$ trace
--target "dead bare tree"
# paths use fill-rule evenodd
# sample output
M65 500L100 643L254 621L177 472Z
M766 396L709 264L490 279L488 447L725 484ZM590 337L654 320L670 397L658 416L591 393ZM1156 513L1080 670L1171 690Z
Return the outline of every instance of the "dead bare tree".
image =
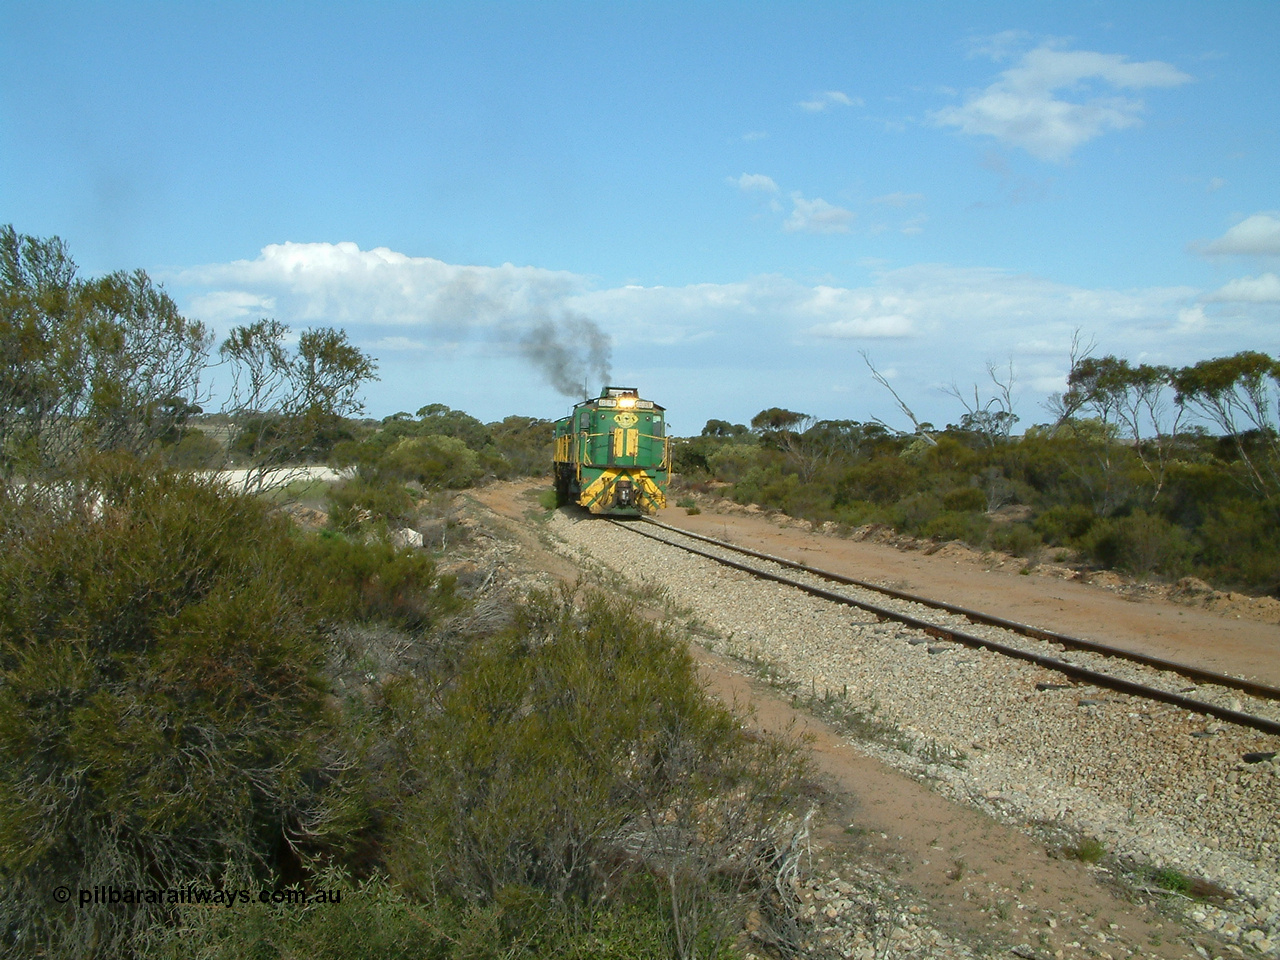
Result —
M937 440L906 404L889 383L887 379L879 372L870 360L868 353L864 350L860 354L871 373L874 380L889 391L900 409L915 426L915 436L922 437L929 445L936 445ZM878 418L873 418L873 422L900 436L909 436L906 432L893 427Z
M1013 363L1011 358L1004 373L998 370L994 362L988 361L986 365L987 373L995 388L994 395L982 400L978 384L973 384L972 403L954 382L944 391L959 401L966 411L961 421L961 428L980 434L989 446L993 448L1008 439L1014 426L1019 419L1013 410L1012 391L1016 379Z
M1079 409L1080 398L1068 392L1051 395L1044 404L1044 408L1053 416L1055 426L1061 426L1075 416ZM1096 338L1090 337L1086 343L1078 327L1073 332L1069 354L1068 376L1083 361L1090 357L1097 346Z

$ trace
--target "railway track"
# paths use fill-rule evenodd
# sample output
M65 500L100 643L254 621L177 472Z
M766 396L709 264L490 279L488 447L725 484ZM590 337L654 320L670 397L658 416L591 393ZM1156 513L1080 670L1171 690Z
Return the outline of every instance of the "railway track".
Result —
M978 611L892 589L748 549L645 518L642 524L611 521L621 528L743 572L795 588L822 599L859 608L883 620L896 621L938 639L987 650L1038 665L1083 683L1170 705L1271 734L1280 734L1280 720L1247 712L1234 705L1213 702L1214 694L1244 695L1264 707L1280 703L1280 689L1246 679L1234 677L1019 623ZM1134 665L1128 672L1151 673L1149 680L1124 677L1104 668L1109 660ZM1167 681L1170 674L1193 682L1196 686L1174 690ZM1067 650L1092 660L1103 660L1088 666L1063 659ZM980 636L960 626L958 621L989 628Z

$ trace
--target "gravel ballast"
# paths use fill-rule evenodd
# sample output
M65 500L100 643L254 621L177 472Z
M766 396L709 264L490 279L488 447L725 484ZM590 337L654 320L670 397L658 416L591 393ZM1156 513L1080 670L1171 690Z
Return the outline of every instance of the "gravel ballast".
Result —
M1244 757L1278 751L1280 739L1167 706L1068 681L1047 669L929 638L921 632L730 569L599 521L579 519L559 513L549 523L571 557L588 566L593 561L625 576L634 587L661 591L719 639L708 645L776 672L804 693L837 702L842 710L872 719L881 736L857 741L859 748L902 770L930 780L940 792L1017 823L1052 823L1096 838L1119 858L1212 881L1236 895L1226 909L1197 903L1189 917L1202 928L1264 954L1280 956L1280 763L1274 758L1245 763Z

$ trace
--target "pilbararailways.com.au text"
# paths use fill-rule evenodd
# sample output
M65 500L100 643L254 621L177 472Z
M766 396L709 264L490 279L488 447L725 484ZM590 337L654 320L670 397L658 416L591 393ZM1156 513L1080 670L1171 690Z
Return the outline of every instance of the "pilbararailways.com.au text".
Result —
M303 905L341 902L342 891L337 889L306 892L298 889L260 890L211 888L191 885L171 888L154 888L99 886L77 889L76 902L79 907L94 905L137 905L148 904L224 906L229 908L253 903ZM64 903L71 899L69 888L61 887L55 890L55 899Z

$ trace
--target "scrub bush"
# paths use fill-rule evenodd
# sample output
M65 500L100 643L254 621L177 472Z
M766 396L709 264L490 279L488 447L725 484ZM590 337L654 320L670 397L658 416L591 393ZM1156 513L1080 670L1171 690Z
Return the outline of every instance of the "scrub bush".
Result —
M468 487L484 473L478 455L462 440L455 437L434 435L403 439L383 456L378 466L379 473L403 481L415 481L426 487L440 487L455 489Z
M944 508L949 511L972 512L986 511L987 507L987 497L983 490L973 486L958 488L950 491L943 496L942 501Z
M1086 506L1058 504L1049 508L1034 519L1033 526L1046 542L1054 546L1074 546L1088 531L1097 518L1093 510Z
M717 480L735 482L743 477L750 468L759 462L759 451L757 447L743 443L726 443L708 458L711 476Z
M329 654L328 626L333 620L381 618L421 626L443 605L449 589L437 590L430 560L377 544L303 540L262 501L199 479L152 472L146 467L112 462L74 483L0 489L0 708L0 883L7 889L0 910L5 946L21 955L122 956L169 913L165 905L58 907L55 888L158 887L210 883L232 862L265 879L304 850L337 849L365 820L348 775L350 764L323 669Z
M1082 539L1082 547L1088 556L1100 564L1140 575L1156 572L1176 577L1185 571L1193 551L1193 546L1187 533L1162 517L1139 510L1126 517L1103 519L1094 524Z
M382 878L356 883L333 869L316 876L313 888L338 897L338 902L275 905L252 902L231 910L194 907L182 911L179 925L160 933L150 954L158 960L242 960L247 957L307 958L311 960L507 960L555 957L567 960L669 960L663 917L636 905L586 911L578 916L559 911L529 889L509 889L493 903L481 906L440 899L425 903L414 900ZM223 885L243 889L243 879Z
M227 859L264 865L286 838L308 836L328 815L323 784L331 727L320 670L325 652L293 575L299 568L287 523L269 515L262 504L201 481L125 470L94 477L81 485L10 490L0 498L0 590L7 598L0 614L0 877L10 893L0 905L0 927L20 932L27 945L60 944L65 954L97 941L103 952L155 918L155 910L57 909L53 889L197 880Z
M416 515L414 499L400 482L383 478L357 477L330 486L326 495L330 524L339 531L354 532L363 522L372 521L401 526L410 523Z
M900 457L892 455L883 455L855 465L847 469L836 485L835 494L837 503L853 500L867 500L880 505L891 504L907 496L917 489L922 471L915 465Z
M435 891L485 910L522 890L571 915L646 903L679 956L713 956L787 837L805 769L796 743L770 738L748 738L730 713L703 694L687 650L616 602L593 596L576 608L567 599L540 594L521 608L514 627L473 647L455 676L434 698L439 708L425 712L423 694L408 680L386 691L379 722L401 755L386 768L407 771L389 817L395 825L387 844L389 870L405 889L423 896Z
M1029 525L1022 523L1008 523L1006 524L992 524L987 540L993 549L1023 557L1033 557L1043 545L1040 535Z
M453 611L458 606L452 578L437 578L433 561L423 551L398 549L386 541L377 539L354 540L326 531L320 537L300 542L299 572L305 575L311 612L330 623L376 620L417 631L424 630L441 615Z
M943 512L942 501L935 495L928 492L912 494L903 498L890 508L890 513L894 520L895 526L902 530L920 536L927 526Z
M1197 532L1203 545L1203 561L1215 577L1228 583L1245 585L1280 596L1280 496L1265 501L1233 500L1214 508Z
M959 540L973 546L978 546L982 543L991 524L985 517L978 513L947 510L926 522L920 530L923 536L946 541Z

